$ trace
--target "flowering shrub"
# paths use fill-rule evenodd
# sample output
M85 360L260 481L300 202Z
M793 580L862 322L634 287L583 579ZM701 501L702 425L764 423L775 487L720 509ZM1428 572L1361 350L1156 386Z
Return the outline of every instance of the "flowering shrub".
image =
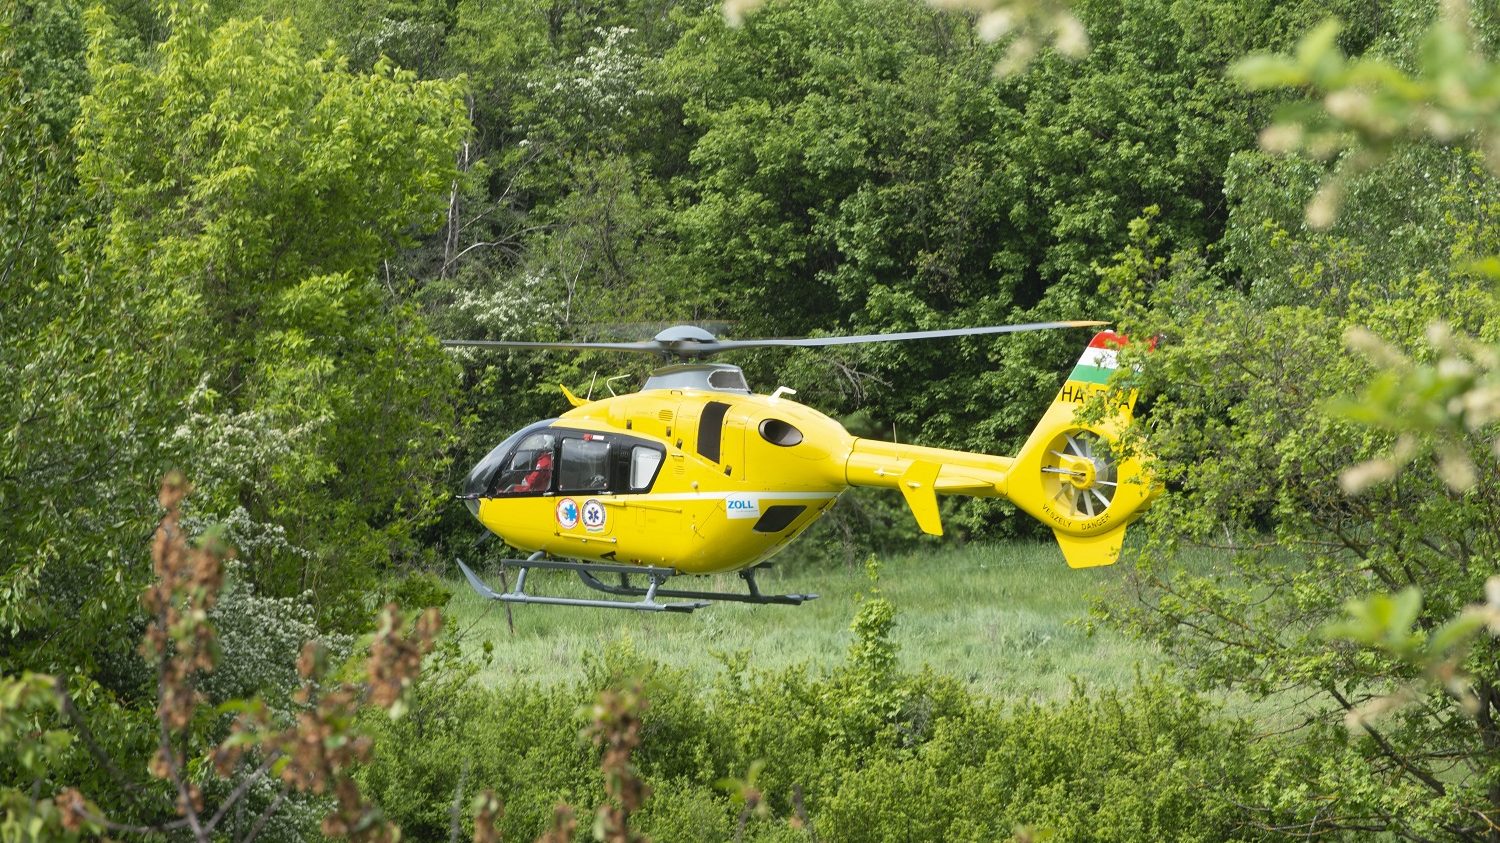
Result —
M353 650L353 635L321 632L316 624L315 614L308 599L267 597L257 594L253 586L237 573L243 566L232 563L228 567L228 583L208 619L218 631L220 657L216 669L205 677L203 688L210 698L219 701L242 697L259 696L275 709L284 713L299 682L294 664L305 641L317 640L326 648L330 662L337 664L346 660Z

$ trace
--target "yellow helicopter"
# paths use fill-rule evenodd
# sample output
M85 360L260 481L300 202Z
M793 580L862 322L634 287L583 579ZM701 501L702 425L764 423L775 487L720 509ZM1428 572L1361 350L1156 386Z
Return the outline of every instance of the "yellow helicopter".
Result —
M486 528L531 556L501 563L519 570L514 587L497 593L461 561L460 567L473 588L485 597L506 602L689 612L719 600L765 604L799 604L817 595L761 593L754 572L832 507L839 495L853 485L899 489L924 533L942 535L937 494L1005 498L1052 529L1068 565L1075 568L1109 565L1118 559L1125 530L1159 492L1139 457L1116 458L1109 447L1132 418L1134 392L1097 421L1079 422L1074 413L1113 374L1125 337L1108 330L1096 334L1018 454L1006 457L857 438L831 417L788 398L795 391L782 386L769 395L752 393L740 368L703 359L726 350L780 346L809 347L1097 326L1102 322L1072 321L854 336L721 341L702 328L676 325L643 342L544 342L449 340L444 345L544 349L608 349L656 353L682 362L655 370L638 392L587 401L561 387L572 409L558 418L533 423L499 444L469 472L460 498ZM526 591L530 569L567 569L608 598L590 599L540 595ZM738 572L747 587L744 593L668 588L670 577Z

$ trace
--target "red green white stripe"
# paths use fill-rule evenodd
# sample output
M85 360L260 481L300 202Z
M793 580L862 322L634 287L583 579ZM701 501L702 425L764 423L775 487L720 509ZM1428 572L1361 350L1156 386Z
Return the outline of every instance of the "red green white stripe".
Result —
M1104 331L1095 336L1070 374L1067 380L1096 384L1105 384L1118 366L1117 349L1126 345L1126 338L1112 331Z

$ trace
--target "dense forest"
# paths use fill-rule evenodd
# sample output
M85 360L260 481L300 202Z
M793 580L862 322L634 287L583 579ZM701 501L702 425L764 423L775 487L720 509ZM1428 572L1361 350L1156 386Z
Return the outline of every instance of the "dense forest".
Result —
M0 839L292 839L553 840L1500 840L1500 586L1500 405L1500 73L1494 5L1426 0L1042 0L926 4L912 0L771 0L757 7L698 0L220 0L8 0L0 12ZM605 354L445 351L438 339L636 340L683 321L735 338L896 331L1051 320L1104 319L1160 345L1129 354L1142 417L1125 446L1147 451L1166 490L1125 555L1131 570L1093 618L1155 642L1171 669L1052 704L983 698L950 677L898 670L889 638L896 611L872 582L845 663L831 672L758 670L733 653L710 682L623 646L585 655L589 680L578 687L480 686L476 657L439 628L453 560L500 556L451 496L468 466L520 425L560 413L559 382L582 394L650 365ZM734 359L761 388L786 384L860 434L991 453L1014 452L1079 350L1077 335L1045 334L744 355ZM938 543L920 539L897 498L848 495L794 564ZM1006 503L944 502L953 541L1004 541L1033 535ZM1217 564L1179 564L1182 549L1207 547Z

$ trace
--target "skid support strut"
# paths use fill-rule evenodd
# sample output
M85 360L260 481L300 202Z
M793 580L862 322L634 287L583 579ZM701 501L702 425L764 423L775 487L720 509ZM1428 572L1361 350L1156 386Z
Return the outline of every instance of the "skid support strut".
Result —
M659 596L700 600L734 602L767 605L799 605L805 601L818 598L817 594L764 594L759 590L754 574L756 567L739 572L739 576L746 582L747 593L686 590L656 588L654 593ZM596 578L591 571L578 570L579 577L589 587L602 592L625 596L641 596L647 592L629 581L630 574L620 573L620 585L611 585Z
M524 560L502 560L502 566L519 569L515 586L509 592L496 592L487 585L463 562L458 563L471 587L484 598L511 603L575 606L661 612L692 612L718 600L756 604L797 605L816 598L817 594L762 594L754 578L754 568L739 573L746 583L748 593L685 590L663 588L669 578L678 575L676 569L650 566L569 561L544 559L540 552ZM583 583L594 590L619 597L640 598L634 600L555 597L526 593L527 575L531 568L574 571ZM618 585L608 584L598 578L614 574L620 580ZM631 581L631 577L646 577L645 587Z

